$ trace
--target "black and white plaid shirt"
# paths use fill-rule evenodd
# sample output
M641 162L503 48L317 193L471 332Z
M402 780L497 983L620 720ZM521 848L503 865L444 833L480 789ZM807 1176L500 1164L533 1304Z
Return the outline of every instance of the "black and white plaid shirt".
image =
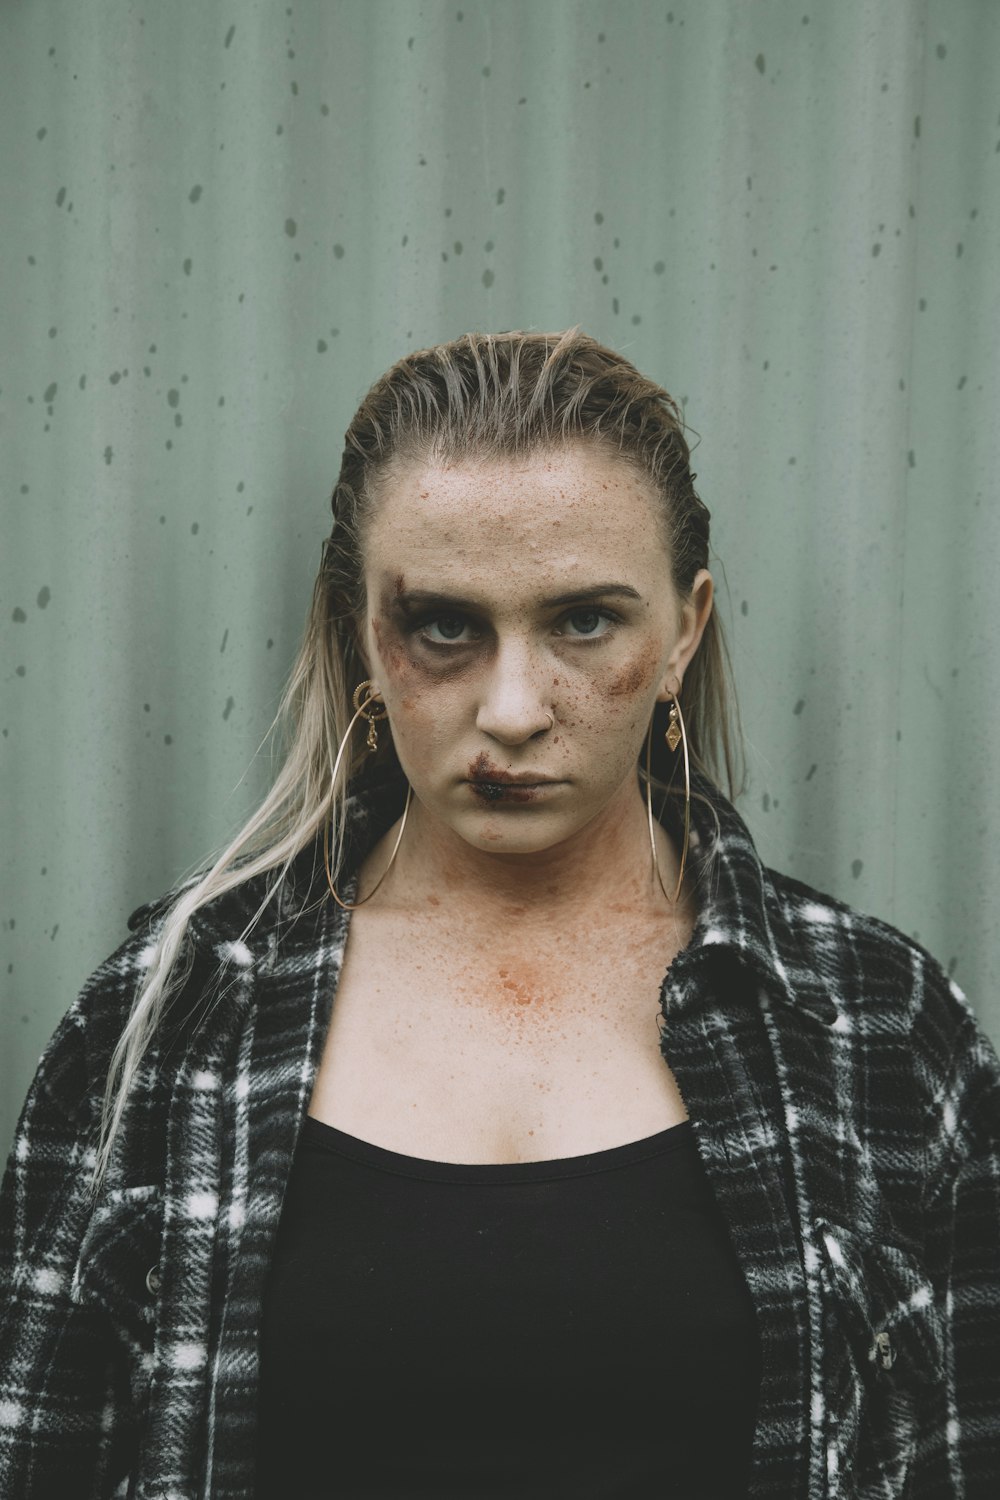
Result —
M716 807L721 828L695 798L691 866L699 878L700 920L663 981L661 1036L757 1311L763 1361L749 1494L753 1499L992 1500L1000 1493L1000 1060L964 996L925 949L892 927L762 866L745 824L715 787L695 776ZM261 1298L284 1192L331 1012L350 919L326 893L321 843L305 849L249 939L238 941L267 887L258 877L197 913L191 924L193 968L149 1052L96 1207L86 1189L107 1062L151 955L164 901L141 906L129 919L130 935L87 981L47 1045L21 1115L0 1198L0 1494L11 1499L243 1500L253 1492ZM352 805L352 866L393 817L394 807L359 797ZM331 1457L336 1462L336 1413L330 1413Z

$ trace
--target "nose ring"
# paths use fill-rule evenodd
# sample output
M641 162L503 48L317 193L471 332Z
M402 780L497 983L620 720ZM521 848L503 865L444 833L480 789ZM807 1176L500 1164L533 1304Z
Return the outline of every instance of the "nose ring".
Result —
M547 715L549 722L547 726L546 725L547 730L551 730L554 726L555 721L553 716L551 712L547 711Z

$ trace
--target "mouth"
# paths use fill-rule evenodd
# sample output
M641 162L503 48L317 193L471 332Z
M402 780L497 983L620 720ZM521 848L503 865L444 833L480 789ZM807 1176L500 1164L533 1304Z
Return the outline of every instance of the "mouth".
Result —
M555 779L528 772L514 774L492 769L469 778L471 784L512 785L536 785L557 784Z
M468 779L468 783L474 795L486 802L524 803L533 800L547 790L564 783L552 778L540 777L531 773L510 774L498 771Z

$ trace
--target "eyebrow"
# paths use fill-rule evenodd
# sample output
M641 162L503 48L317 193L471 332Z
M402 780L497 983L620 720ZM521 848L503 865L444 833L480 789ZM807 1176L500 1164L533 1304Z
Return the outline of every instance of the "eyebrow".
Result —
M616 596L639 601L642 596L634 587L618 582L605 582L546 597L538 601L540 607L547 608ZM395 596L394 602L405 608L419 607L427 605L444 605L470 610L482 608L480 601L442 591L409 589Z

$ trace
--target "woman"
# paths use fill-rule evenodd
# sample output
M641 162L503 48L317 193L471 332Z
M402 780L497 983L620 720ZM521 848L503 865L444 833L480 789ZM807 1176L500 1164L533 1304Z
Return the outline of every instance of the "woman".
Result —
M1000 1475L1000 1061L966 1000L925 950L890 926L764 867L734 806L741 766L708 558L709 529L674 401L622 357L576 331L468 336L403 358L373 386L350 425L305 640L282 706L294 729L284 767L262 808L204 874L132 914L131 935L88 981L47 1047L22 1114L3 1189L3 1267L8 1289L0 1382L0 1478L16 1496L383 1496L986 1497Z

